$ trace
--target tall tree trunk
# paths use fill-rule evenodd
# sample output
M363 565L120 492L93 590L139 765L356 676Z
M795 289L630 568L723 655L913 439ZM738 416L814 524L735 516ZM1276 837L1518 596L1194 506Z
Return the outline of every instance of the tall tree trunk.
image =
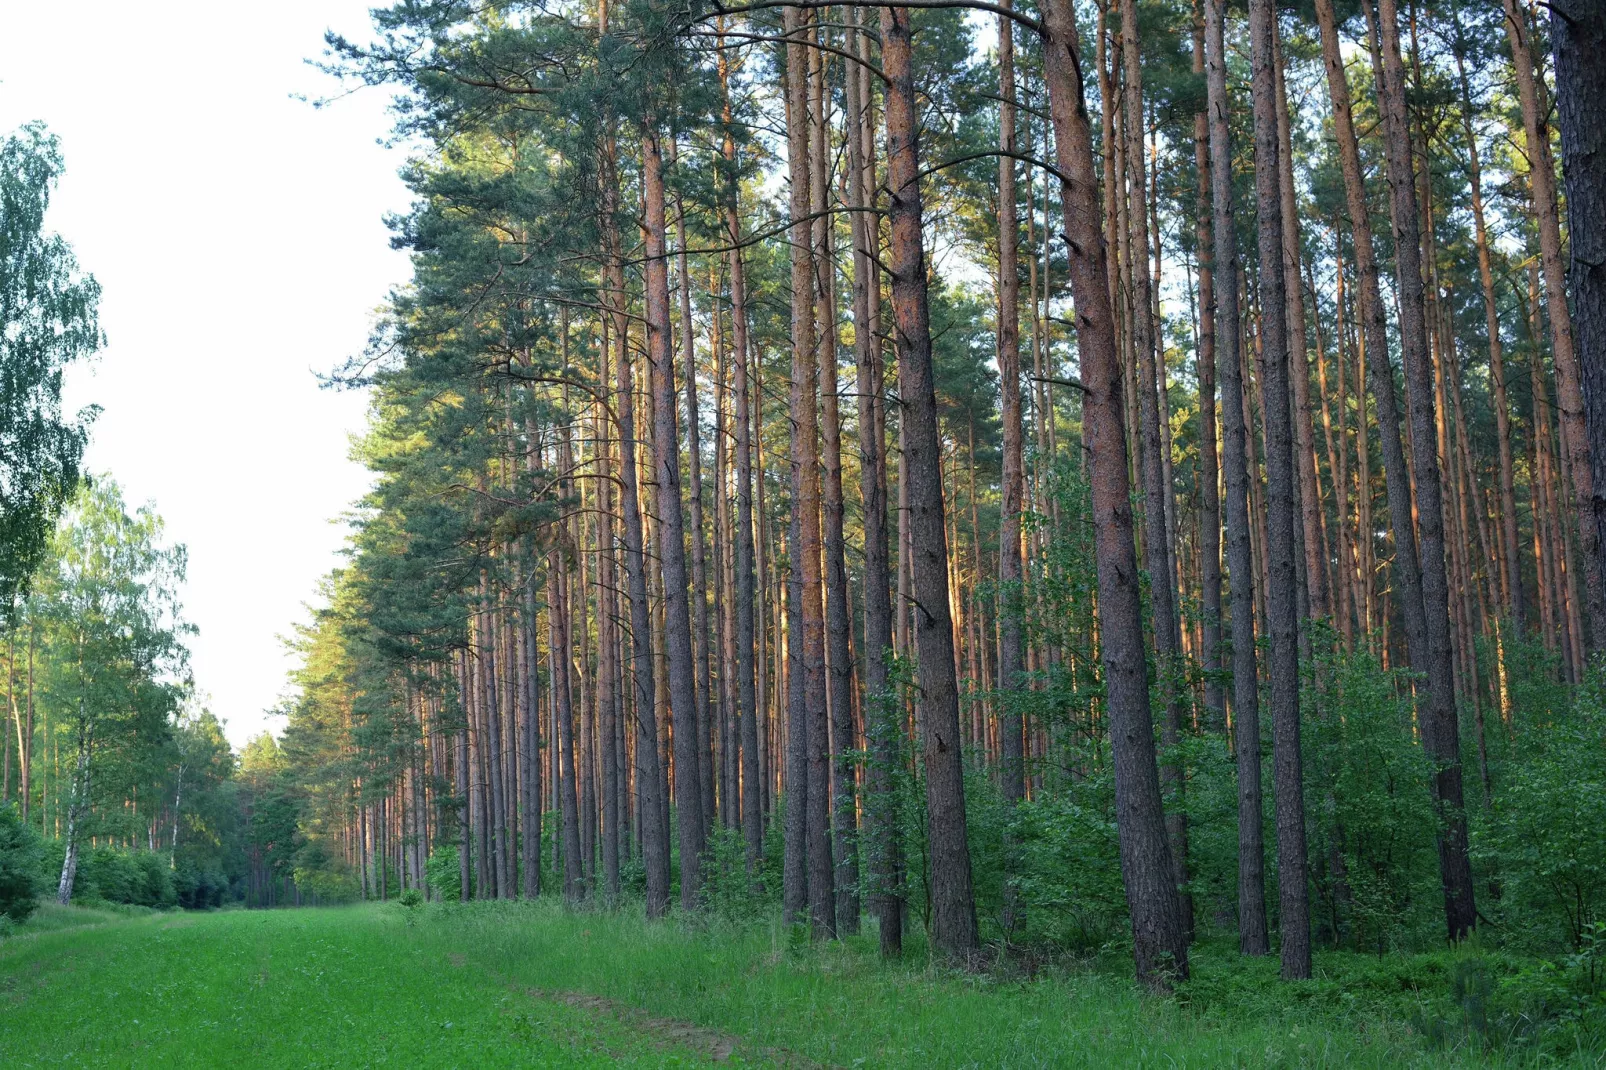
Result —
M1226 724L1226 701L1221 679L1222 608L1221 593L1221 513L1217 435L1216 387L1218 334L1216 327L1217 303L1215 280L1218 263L1212 237L1212 184L1210 171L1209 108L1197 112L1194 121L1195 162L1198 175L1198 198L1196 206L1196 237L1198 253L1198 315L1199 495L1200 577L1201 587L1205 705L1214 725ZM1194 0L1193 72L1202 78L1206 70L1205 26L1200 0Z
M1016 189L1016 124L1013 20L1000 15L998 57L1000 75L998 213L997 346L1002 406L1002 468L1000 486L999 578L1002 595L999 606L997 684L1000 695L998 724L1001 787L1006 805L1012 807L1025 796L1022 700L1017 694L1023 689L1023 593L1022 512L1024 508L1024 460L1019 327L1020 273L1018 263L1019 224ZM1020 905L1012 883L1018 861L1012 851L1006 856L1005 934L1013 933L1020 926Z
M522 845L523 893L526 898L535 899L541 892L540 857L542 820L541 766L539 751L539 689L536 646L537 632L535 586L527 583L524 594L521 636L524 646L524 658L528 669L524 681L527 714L524 726L523 776L526 782Z
M1427 628L1423 608L1420 571L1409 473L1399 429L1400 421L1388 344L1384 307L1357 139L1332 0L1316 0L1315 4L1346 199L1353 234L1361 348L1370 366L1364 370L1375 402L1392 536L1395 544L1394 569L1410 664L1417 672L1427 673ZM1381 614L1386 626L1388 613Z
M859 929L857 798L851 754L857 750L853 712L854 669L851 646L852 618L846 563L841 450L841 422L837 381L838 345L835 286L834 217L829 213L831 145L826 53L811 49L814 70L810 135L810 200L813 228L816 341L820 395L822 542L824 556L827 689L830 735L828 783L831 813L835 931L841 935L856 935ZM816 36L824 36L827 31L817 27Z
M741 817L748 875L758 881L763 851L763 795L755 681L756 642L754 612L755 585L754 552L752 406L750 402L749 347L746 286L739 215L739 183L727 60L722 50L719 59L722 111L722 152L725 170L724 219L730 249L728 254L735 384L736 487L735 558L735 609L737 696L740 707L741 764Z
M941 451L932 368L932 352L919 180L918 114L912 66L910 11L905 8L882 8L881 21L883 69L887 78L886 119L891 242L889 254L905 444L902 473L908 484L910 534L913 551L914 624L916 635L932 895L931 934L934 947L949 956L968 957L979 947L967 834L953 631L949 612L948 551L941 478Z
M1422 595L1427 644L1427 716L1421 718L1424 749L1437 766L1433 784L1440 824L1438 839L1448 934L1453 941L1466 936L1476 924L1464 805L1454 689L1442 503L1433 381L1426 331L1424 282L1420 257L1421 237L1406 112L1404 74L1398 39L1398 18L1394 0L1379 0L1380 55L1377 64L1397 263L1402 355L1408 383L1413 470L1420 538Z
M810 23L807 14L789 8L784 11L788 37L786 79L790 214L795 222L791 239L792 357L790 390L792 515L789 656L787 800L788 896L795 913L807 907L812 931L817 939L834 933L834 897L830 891L828 767L825 763L828 727L822 591L817 392L817 336L814 299L813 228L808 221L812 206L810 51L806 43Z
M638 471L634 408L635 391L630 363L621 248L617 226L618 188L613 151L603 152L603 223L607 264L607 294L613 328L616 418L619 429L623 542L631 620L632 695L628 708L633 711L636 730L636 792L646 891L646 913L649 918L661 917L667 911L670 882L670 858L667 824L663 821L664 771L658 757L654 675Z
M1075 304L1083 389L1084 439L1088 448L1097 567L1101 645L1115 773L1117 822L1123 880L1132 927L1137 975L1145 983L1164 987L1170 978L1188 976L1188 948L1167 841L1149 703L1137 564L1134 546L1120 367L1097 201L1098 178L1094 164L1074 12L1069 0L1044 0L1044 70L1055 137L1055 158L1062 188L1071 287Z
M860 63L849 65L847 126L850 200L857 210L852 214L856 377L864 540L864 724L870 752L866 778L865 825L871 909L877 920L882 956L898 956L902 949L902 864L895 775L898 763L901 699L890 685L888 668L893 649L890 554L887 515L888 481L885 434L884 371L880 336L879 217L865 209L874 208L874 129L868 33L861 30L854 35ZM856 9L854 18L862 24L863 10Z
M696 746L704 840L710 834L715 815L716 799L712 746L714 719L710 662L710 633L708 611L707 547L705 530L702 479L700 416L696 381L697 367L688 260L684 199L677 190L675 201L681 348L685 366L688 484L687 491L690 516L691 580L690 599L696 697ZM676 162L675 142L672 137L665 142L667 161L672 168Z
M1280 167L1280 206L1289 370L1292 388L1295 465L1309 618L1328 618L1332 613L1327 577L1327 558L1322 506L1316 460L1308 362L1309 343L1303 293L1297 193L1293 178L1290 116L1285 83L1282 50L1274 36L1273 67Z
M1554 168L1543 82L1537 77L1526 15L1516 0L1503 0L1506 30L1512 58L1527 145L1534 206L1540 238L1540 261L1544 279L1546 306L1551 330L1564 471L1571 476L1577 530L1584 563L1585 595L1590 635L1586 649L1592 653L1606 643L1606 587L1599 558L1600 540L1594 518L1594 492L1579 359L1568 309ZM1567 22L1566 17L1553 15L1552 26ZM1579 215L1570 208L1570 220L1575 226Z
M1270 666L1282 975L1286 979L1305 979L1311 976L1308 861L1305 836L1300 724L1295 538L1294 438L1290 408L1286 273L1276 269L1284 258L1282 176L1276 84L1276 15L1272 0L1251 0L1250 12L1257 218L1259 236L1261 337L1263 364L1263 415L1266 437Z
M1205 0L1205 39L1213 231L1213 264L1217 279L1216 337L1221 389L1226 502L1227 562L1230 582L1233 703L1238 791L1238 898L1240 951L1247 955L1265 955L1269 949L1265 894L1263 806L1257 658L1255 643L1255 567L1251 542L1249 433L1245 416L1238 252L1232 198L1232 151L1229 126L1224 39L1225 0Z
M1574 311L1578 362L1582 369L1581 389L1589 441L1591 495L1579 499L1582 526L1589 532L1581 541L1587 555L1593 538L1597 559L1587 562L1591 577L1606 573L1606 13L1599 4L1573 0L1550 0L1551 30L1554 51L1558 117L1569 215L1570 285ZM1595 644L1605 641L1598 617L1595 621Z
M647 348L654 402L652 448L658 507L656 530L663 590L664 631L671 708L674 715L674 798L679 826L681 906L686 912L698 908L706 823L703 818L696 676L688 602L684 503L681 485L668 277L662 136L650 116L642 138Z
M1465 64L1465 46L1457 11L1455 57L1461 94L1461 112L1463 133L1467 141L1469 182L1480 283L1488 338L1490 375L1496 430L1502 529L1503 533L1502 553L1509 612L1519 636L1526 627L1526 609L1521 570L1508 400L1500 320L1495 292L1481 181L1481 165L1476 132L1473 125L1472 97Z
M567 567L564 548L554 551L549 569L548 611L550 660L558 736L551 743L558 749L560 766L559 805L565 899L572 904L584 899L585 889L582 862L576 782L575 740L571 671L571 656Z
M1172 869L1185 933L1192 934L1192 904L1187 889L1187 823L1183 800L1184 772L1177 750L1181 729L1181 655L1175 569L1172 562L1173 549L1167 517L1171 493L1162 434L1156 330L1149 261L1150 242L1144 158L1141 61L1135 0L1121 0L1122 42L1125 82L1121 88L1130 203L1129 211L1132 345L1139 369L1140 452L1145 500L1145 528L1156 666L1166 703L1160 741L1169 752L1160 774L1169 805L1165 818Z
M67 810L67 825L63 839L64 857L56 894L57 902L64 906L69 903L74 889L81 846L81 829L87 811L91 784L91 755L93 747L94 725L85 715L85 702L80 697L77 723L77 753L72 775L71 793Z

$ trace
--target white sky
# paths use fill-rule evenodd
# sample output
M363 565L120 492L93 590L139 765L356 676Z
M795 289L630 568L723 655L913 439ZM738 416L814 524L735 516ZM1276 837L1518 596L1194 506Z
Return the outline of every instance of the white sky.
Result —
M264 715L283 691L289 662L280 638L304 617L318 578L334 565L346 530L337 518L366 487L365 470L348 459L349 436L363 426L365 398L321 390L315 378L363 347L375 307L408 272L404 255L390 249L382 215L405 208L409 197L395 173L402 154L375 144L390 128L383 95L370 89L320 111L290 95L325 96L334 83L302 61L320 55L325 28L367 38L366 0L282 0L254 4L192 0L0 0L0 132L40 118L61 138L67 170L47 218L103 286L102 322L110 344L93 367L71 375L68 403L102 405L86 462L120 481L131 504L152 501L167 523L168 537L190 548L186 617L201 630L191 643L196 681L237 746L264 727L283 728Z

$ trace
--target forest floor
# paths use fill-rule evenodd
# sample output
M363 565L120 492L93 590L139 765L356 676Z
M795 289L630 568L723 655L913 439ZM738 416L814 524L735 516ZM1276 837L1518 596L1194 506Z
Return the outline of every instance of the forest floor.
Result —
M1242 994L1277 990L1273 960L1260 977L1235 966L1230 982L1202 955L1195 968L1211 991L1240 993L1208 1000L1146 996L1113 967L1048 965L1027 974L943 971L913 954L901 965L882 964L868 937L816 949L796 942L777 924L694 926L670 922L649 926L633 914L570 913L555 905L487 904L409 909L386 906L143 915L48 906L0 947L0 1067L354 1067L787 1066L791 1067L1446 1066L1477 1062L1461 1043L1430 1049L1408 1019L1363 1008L1317 981L1300 998L1263 1000L1249 1013Z

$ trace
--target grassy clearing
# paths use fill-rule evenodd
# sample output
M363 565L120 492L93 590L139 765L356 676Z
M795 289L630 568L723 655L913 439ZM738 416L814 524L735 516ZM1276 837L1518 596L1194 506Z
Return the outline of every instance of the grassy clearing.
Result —
M363 907L129 917L74 908L52 909L0 946L0 1066L197 1066L418 1067L798 1065L901 1067L1244 1066L1466 1066L1466 1050L1429 1050L1403 1017L1380 1013L1377 1004L1336 999L1318 983L1247 1011L1238 995L1183 1002L1140 995L1121 971L1084 966L1041 969L1031 978L959 975L915 963L884 966L865 939L820 949L797 945L777 924L705 929L671 923L649 926L632 915L570 914L551 904L479 904L464 908ZM1220 991L1228 960L1199 956L1204 991ZM1231 991L1259 991L1255 978Z

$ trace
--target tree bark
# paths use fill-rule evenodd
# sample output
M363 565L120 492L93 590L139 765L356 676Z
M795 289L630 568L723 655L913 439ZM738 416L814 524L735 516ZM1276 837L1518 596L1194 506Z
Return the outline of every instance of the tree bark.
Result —
M919 180L919 120L912 66L910 11L906 8L882 8L881 21L883 70L887 80L885 109L891 230L890 263L905 446L903 473L908 482L909 520L913 557L913 613L916 643L932 892L931 937L935 949L951 957L968 957L979 947L967 834L953 631L949 609L948 550L942 489L941 451L932 368L932 352Z
M685 367L688 484L687 493L690 516L691 582L690 599L696 699L696 751L698 766L704 841L711 832L716 810L716 798L713 759L713 729L717 706L712 697L706 539L702 477L700 413L697 394L695 338L692 311L684 200L677 190L675 200L681 348ZM667 162L672 168L676 161L675 141L671 138L665 142Z
M650 117L642 138L647 350L654 399L652 449L658 508L656 528L664 602L664 633L671 708L674 714L674 780L680 852L681 908L688 912L698 908L706 824L702 812L701 768L697 711L696 675L688 601L684 507L681 483L668 278L662 136Z
M1376 57L1398 278L1402 356L1408 383L1412 460L1420 538L1422 599L1427 638L1427 699L1421 720L1424 749L1437 766L1433 784L1440 825L1438 838L1447 927L1451 940L1464 938L1476 924L1464 805L1454 689L1440 472L1438 463L1435 395L1426 330L1420 225L1407 122L1403 63L1399 49L1397 12L1394 0L1379 0L1378 23L1381 56Z
M998 56L1000 85L998 209L997 346L1002 404L1002 466L1000 486L999 599L997 686L1000 695L998 720L1001 787L1006 806L1014 807L1025 795L1023 720L1018 692L1023 686L1023 592L1022 513L1024 506L1024 462L1019 325L1020 275L1018 261L1019 225L1016 186L1016 125L1013 20L1000 15ZM1013 884L1016 862L1012 853L1006 856L1005 931L1012 934L1020 925L1020 908Z
M1276 85L1276 13L1272 0L1251 0L1250 11L1257 220L1259 234L1261 338L1263 369L1263 418L1266 434L1269 635L1271 640L1270 665L1282 976L1288 980L1311 976L1308 861L1305 837L1300 724L1299 665L1294 527L1295 523L1294 438L1290 408L1286 273L1276 268L1284 261L1282 173Z
M869 750L865 798L865 839L871 908L876 919L882 956L895 958L902 950L902 860L894 773L898 765L901 698L889 684L889 660L893 655L890 548L887 517L888 489L884 409L885 377L880 336L879 225L877 215L863 210L852 214L856 377L864 540L864 722ZM874 140L869 34L856 32L854 42L862 63L849 66L847 125L850 199L856 208L874 208ZM862 24L862 8L854 16Z
M1141 58L1135 0L1121 0L1122 54L1125 81L1121 89L1130 206L1128 210L1131 294L1130 307L1131 345L1137 359L1140 426L1139 447L1145 504L1144 520L1156 667L1166 705L1160 740L1169 753L1160 771L1168 806L1165 817L1171 862L1184 931L1192 935L1192 904L1187 889L1187 823L1183 800L1184 772L1176 751L1181 733L1181 651L1173 548L1167 516L1171 491L1165 459L1160 402L1161 380L1157 365L1154 307L1149 261L1150 242L1144 157Z
M1198 322L1199 490L1199 541L1204 683L1204 702L1213 726L1226 727L1226 700L1222 682L1221 513L1216 401L1217 347L1215 275L1217 264L1212 235L1212 185L1210 169L1209 108L1197 112L1194 119L1194 143L1199 197L1195 207L1198 266ZM1194 0L1193 73L1202 79L1206 71L1205 28L1201 0Z
M670 887L668 829L663 819L664 771L658 758L654 675L638 471L634 408L635 391L629 353L622 256L616 219L619 208L617 177L610 138L603 156L603 222L607 268L607 294L613 328L615 379L615 409L619 430L623 543L631 621L632 700L629 704L636 726L636 789L640 836L645 874L647 918L659 918L667 912Z
M1097 564L1101 646L1115 774L1117 823L1123 881L1132 925L1136 971L1140 981L1160 988L1188 973L1188 950L1167 841L1149 704L1137 565L1134 544L1120 367L1097 201L1098 176L1094 166L1074 11L1068 0L1046 0L1042 6L1044 29L1044 73L1055 136L1055 160L1060 176L1082 374L1084 438L1088 451Z
M810 126L810 200L814 231L814 290L819 388L820 393L822 542L824 556L827 689L830 735L828 782L833 873L835 933L855 936L859 929L857 797L851 754L857 750L853 711L854 671L851 645L852 617L846 562L841 449L841 421L837 381L838 345L835 281L834 216L828 213L831 188L831 135L826 53L814 48L813 108ZM817 27L817 37L827 32Z
M1595 540L1596 560L1590 562L1592 573L1606 573L1606 13L1599 4L1572 0L1550 0L1551 30L1555 63L1558 114L1569 217L1570 268L1569 279L1575 317L1577 358L1582 370L1581 390L1588 433L1592 493L1579 504L1588 513L1581 522ZM1604 640L1596 620L1596 645ZM1589 540L1584 540L1584 553L1589 553Z
M1238 252L1232 198L1231 149L1224 40L1225 0L1205 0L1205 40L1213 231L1213 267L1220 284L1216 288L1216 341L1221 384L1228 572L1230 585L1233 707L1238 801L1238 900L1240 951L1247 955L1264 955L1270 950L1265 897L1263 806L1257 656L1255 644L1255 567L1251 542L1249 437L1245 417Z
M1594 519L1594 492L1580 363L1568 306L1554 168L1542 79L1537 78L1527 19L1516 0L1503 0L1506 30L1512 58L1527 145L1534 209L1540 237L1540 258L1552 342L1564 472L1570 474L1580 551L1584 561L1585 596L1590 635L1584 650L1591 653L1606 645L1606 586L1599 557L1601 542ZM1570 222L1575 226L1579 215L1570 206ZM1552 26L1567 20L1553 16Z

